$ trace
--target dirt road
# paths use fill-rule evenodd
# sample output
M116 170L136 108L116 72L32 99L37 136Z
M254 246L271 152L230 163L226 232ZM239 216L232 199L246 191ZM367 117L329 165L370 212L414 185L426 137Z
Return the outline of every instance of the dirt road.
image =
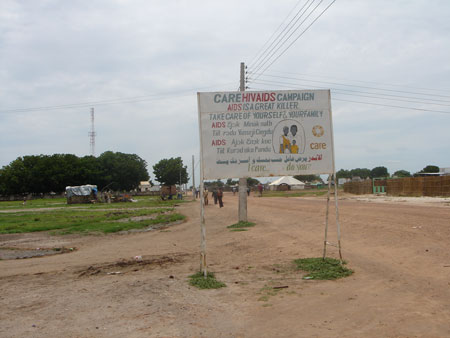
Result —
M206 210L208 266L228 287L216 290L199 290L187 284L187 277L199 269L199 204L188 203L178 208L188 218L187 222L159 231L121 235L53 237L43 234L1 236L0 241L18 247L56 245L72 246L78 249L72 253L29 259L0 261L0 337L450 337L450 206L446 203L412 203L400 200L375 202L344 198L340 202L343 254L354 274L347 278L335 281L315 281L302 279L303 274L292 270L292 259L322 256L325 200L321 198L249 198L249 219L257 225L246 232L231 232L225 227L237 221L237 196L224 194L225 208L209 205ZM332 243L337 236L332 222L329 236ZM329 256L337 257L336 249L329 246ZM143 256L143 261L132 261L137 254Z

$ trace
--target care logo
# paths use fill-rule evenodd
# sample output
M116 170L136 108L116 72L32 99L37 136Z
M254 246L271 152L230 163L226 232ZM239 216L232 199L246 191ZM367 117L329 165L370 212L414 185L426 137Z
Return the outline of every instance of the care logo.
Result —
M324 135L324 128L320 125L316 125L312 128L312 132L315 137L320 137Z

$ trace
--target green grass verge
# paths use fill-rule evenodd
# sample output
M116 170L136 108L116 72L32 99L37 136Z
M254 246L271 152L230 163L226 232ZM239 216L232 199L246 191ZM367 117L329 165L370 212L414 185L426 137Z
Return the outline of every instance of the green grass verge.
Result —
M226 227L229 229L231 229L231 231L247 231L246 227L247 228L255 226L255 223L251 222L247 222L241 221L239 222L234 224Z
M164 207L189 202L186 200L170 200L162 201L159 196L138 196L132 198L138 201L136 202L107 203L85 204L67 204L67 200L64 198L40 199L27 200L26 204L24 206L22 201L0 201L0 210L23 209L23 210L41 208L73 208L80 209L78 208L89 209L119 209L155 207Z
M263 197L313 197L322 196L326 195L328 190L326 189L311 189L313 190L292 191L294 190L288 191L266 191L263 193Z
M349 276L354 273L353 271L343 266L347 263L343 262L342 265L339 260L331 258L307 258L303 259L294 260L298 270L299 269L310 273L304 277L304 279L327 280L333 280Z
M174 208L152 208L154 209L104 210L78 209L64 209L33 212L0 213L0 233L19 233L43 231L53 231L58 234L81 233L98 232L109 233L133 229L141 229L153 225L169 223L184 219L186 217L177 213L173 213ZM140 220L132 220L133 217L144 217L151 216L151 218Z
M215 289L223 287L227 286L226 285L226 284L222 282L216 280L214 273L210 272L207 273L207 277L205 278L203 273L201 272L197 272L196 274L189 276L190 280L189 279L189 284L196 287L200 289Z

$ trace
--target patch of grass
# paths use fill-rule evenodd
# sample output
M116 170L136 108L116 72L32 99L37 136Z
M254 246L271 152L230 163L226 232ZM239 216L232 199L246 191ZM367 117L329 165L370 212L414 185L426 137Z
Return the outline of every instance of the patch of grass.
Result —
M296 268L310 273L304 277L305 279L326 280L333 280L349 276L354 272L352 270L345 267L346 262L341 263L339 260L331 258L306 258L294 260L294 264L298 267Z
M173 213L174 208L158 208L148 209L108 210L70 209L48 210L39 211L39 218L36 217L36 213L26 212L4 213L0 214L0 233L19 233L43 231L54 231L60 234L98 232L109 233L132 229L141 229L153 225L169 223L184 219L186 217L177 213ZM149 216L152 218L137 220L132 220L132 217L142 217Z
M294 190L286 191L266 191L263 193L263 197L312 197L323 196L327 194L328 189L327 188L323 188L321 189L315 189L298 191ZM342 189L338 188L338 192Z
M87 204L67 204L66 198L37 199L27 200L25 205L23 205L23 201L0 201L0 210L4 210L19 209L23 210L40 208L73 208L77 209L81 208L86 209L117 209L159 207L168 207L188 202L188 200L170 200L162 201L159 196L133 196L131 197L138 202L103 203Z
M227 286L226 285L226 284L217 280L216 279L214 273L210 272L207 273L207 277L205 278L203 273L201 272L197 272L196 274L189 276L190 279L189 284L196 287L200 289L215 289L223 287Z
M247 228L255 226L255 223L251 222L247 222L241 221L239 222L234 224L226 227L229 229L232 229L232 231L246 231L249 230L245 228Z
M267 285L264 286L264 287L259 290L258 294L262 295L258 298L258 301L264 302L268 302L270 299L270 297L273 297L280 294L282 289L275 289L274 287Z

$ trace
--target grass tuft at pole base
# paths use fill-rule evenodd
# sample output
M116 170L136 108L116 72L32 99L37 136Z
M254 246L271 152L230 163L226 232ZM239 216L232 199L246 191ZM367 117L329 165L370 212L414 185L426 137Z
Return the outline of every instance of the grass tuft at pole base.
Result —
M239 222L229 226L226 227L229 229L231 229L231 231L247 231L247 228L255 226L255 223L251 222L243 221L239 221Z
M294 260L295 266L296 264L298 270L302 270L310 273L304 277L304 279L325 280L333 280L350 276L354 271L343 266L347 262L340 262L339 260L331 258L321 258L307 258Z
M207 277L205 279L203 272L197 272L196 274L189 276L190 279L189 284L196 287L200 289L216 289L224 287L226 287L226 284L217 280L216 279L214 273L210 272L207 273Z

